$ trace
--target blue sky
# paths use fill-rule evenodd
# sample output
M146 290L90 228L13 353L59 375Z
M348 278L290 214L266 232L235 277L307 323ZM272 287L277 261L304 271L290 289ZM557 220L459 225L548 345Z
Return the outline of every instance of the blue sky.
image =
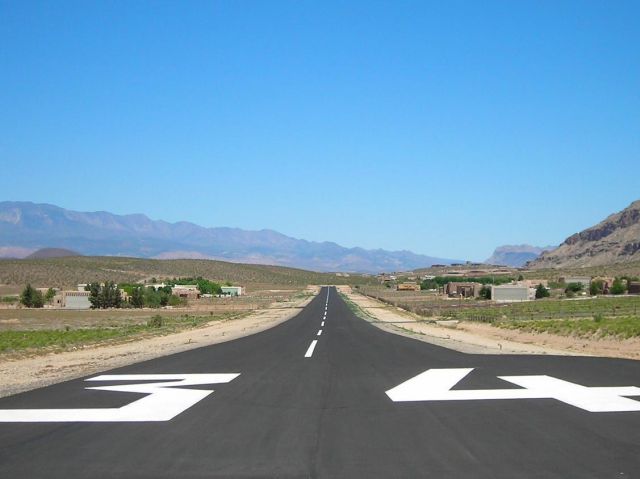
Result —
M251 229L270 228L301 239L334 241L346 246L408 250L437 256L482 260L501 244L554 244L640 198L640 6L639 2L371 2L241 2L37 2L0 0L0 200L30 200L85 211L105 210L121 214L142 212L155 219Z

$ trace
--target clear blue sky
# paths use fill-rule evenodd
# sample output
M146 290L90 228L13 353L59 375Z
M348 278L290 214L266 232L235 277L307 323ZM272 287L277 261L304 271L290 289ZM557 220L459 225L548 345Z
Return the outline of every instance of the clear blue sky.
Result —
M249 229L270 228L295 237L369 248L404 249L437 256L483 260L500 244L554 244L640 198L640 2L474 2L311 2L307 1L143 2L40 2L0 0L0 199L45 202L83 211L105 210L120 214L140 212L167 221L187 220L206 226L233 226Z

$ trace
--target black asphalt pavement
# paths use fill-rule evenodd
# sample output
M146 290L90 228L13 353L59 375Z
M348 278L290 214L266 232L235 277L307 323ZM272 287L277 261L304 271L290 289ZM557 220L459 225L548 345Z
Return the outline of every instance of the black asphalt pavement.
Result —
M548 376L588 387L640 386L640 362L623 360L579 357L500 355L468 355L385 332L355 316L333 288L325 288L297 317L264 332L233 341L152 360L104 373L121 375L150 374L240 373L237 378L221 384L187 386L183 388L215 391L170 420L153 422L0 422L0 478L228 478L273 477L284 478L621 478L640 477L640 411L594 413L554 398L393 402L385 392L430 369L475 368L453 390L520 388L497 376ZM90 390L86 387L129 384L133 381L87 382L84 378L1 399L1 410L89 408L119 408L148 395L143 393ZM328 290L327 316L322 327Z

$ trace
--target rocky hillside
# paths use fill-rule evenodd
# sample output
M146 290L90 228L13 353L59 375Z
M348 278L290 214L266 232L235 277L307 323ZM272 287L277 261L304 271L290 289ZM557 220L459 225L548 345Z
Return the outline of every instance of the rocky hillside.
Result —
M539 258L531 262L529 266L533 268L562 267L575 267L598 266L617 263L640 260L640 200L633 203L625 209L610 216L600 223L583 231L570 236L556 249L542 254Z
M539 247L528 245L506 245L496 248L491 257L487 259L484 263L488 264L509 266L514 267L519 267L524 266L527 262L532 261L539 257L542 252L554 249L554 246Z

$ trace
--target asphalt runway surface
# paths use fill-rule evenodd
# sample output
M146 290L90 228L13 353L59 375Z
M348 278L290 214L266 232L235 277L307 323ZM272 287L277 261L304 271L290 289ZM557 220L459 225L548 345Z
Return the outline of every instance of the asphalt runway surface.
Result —
M0 399L0 478L260 478L627 478L640 476L640 363L628 360L576 357L465 354L385 332L355 316L333 288L326 288L295 318L258 334L109 371L96 381L92 376Z

